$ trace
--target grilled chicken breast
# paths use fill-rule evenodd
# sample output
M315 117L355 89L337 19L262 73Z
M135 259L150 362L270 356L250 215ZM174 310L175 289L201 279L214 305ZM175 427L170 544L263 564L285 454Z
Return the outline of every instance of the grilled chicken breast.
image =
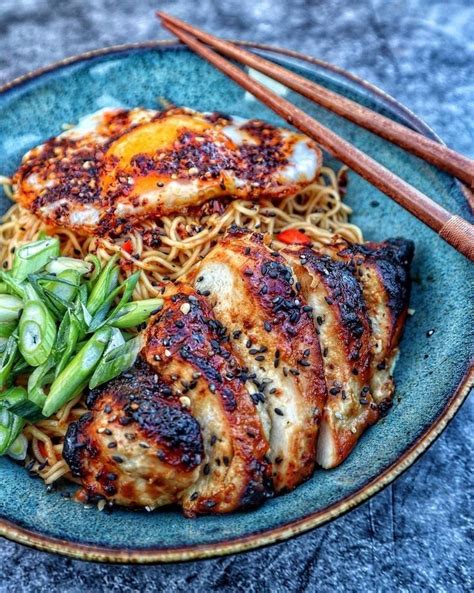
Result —
M86 493L90 499L105 498L125 506L155 507L178 502L184 494L198 479L204 457L203 441L199 425L190 412L173 394L172 390L144 360L140 359L134 368L103 387L91 392L86 401L91 411L69 425L64 444L63 456L69 465L73 474L81 479Z
M395 387L392 376L393 369L398 355L398 345L407 315L411 284L409 270L414 252L414 245L412 241L401 239L389 239L381 243L368 242L362 245L341 242L326 249L332 256L348 262L355 274L362 289L367 311L371 324L371 393L374 401L383 413L390 405Z
M278 199L294 194L316 179L321 165L321 150L304 135L258 121L213 114L204 114L183 108L164 111L137 109L128 110L108 108L81 119L78 125L28 152L13 179L16 200L50 225L70 228L87 235L119 234L140 221L199 206L211 199L227 196L257 200L264 197Z
M284 250L283 254L289 261L301 285L303 293L308 303L313 309L313 318L322 348L328 396L323 415L318 442L317 462L325 468L334 467L345 459L366 427L377 419L377 407L373 404L369 386L370 378L370 354L371 330L362 291L353 273L347 264L317 253L308 247Z
M175 294L167 297L165 305L149 325L146 331L146 340L143 352L150 365L168 382L173 382L175 394L181 394L180 401L186 405L201 427L205 459L198 479L186 493L183 500L183 507L188 516L204 512L227 512L256 503L269 494L270 468L266 458L268 443L263 433L255 406L245 386L246 372L230 347L226 327L215 318L207 301L188 286L177 285Z
M264 245L262 236L234 228L203 261L195 274L194 285L200 294L207 298L218 321L229 330L232 347L242 360L255 387L252 395L270 444L269 457L273 465L273 481L276 491L291 489L311 474L315 466L317 432L326 396L326 389L319 343L313 328L310 311L299 289L291 269L282 257Z
M227 512L255 505L274 493L292 489L310 476L317 462L325 468L335 467L348 455L364 430L389 408L394 386L391 373L406 316L410 289L409 268L413 254L413 243L399 239L361 245L339 242L317 251L308 247L289 247L276 254L267 246L261 235L233 227L184 282L167 286L163 308L149 322L144 332L144 345L134 369L87 396L90 412L69 426L63 454L75 476L80 477L88 497L107 497L121 505L154 507L174 503L181 504L187 516Z

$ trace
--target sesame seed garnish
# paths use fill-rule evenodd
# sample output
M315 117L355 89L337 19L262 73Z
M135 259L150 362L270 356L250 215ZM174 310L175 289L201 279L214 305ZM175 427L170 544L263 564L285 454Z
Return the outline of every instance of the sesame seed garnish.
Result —
M267 332L271 332L272 330L272 326L270 322L266 321L264 323L264 328Z
M284 416L284 415L283 411L279 408L275 407L277 408L274 408L274 412L278 415L280 416Z
M186 315L189 313L190 309L191 308L189 303L187 302L186 302L182 304L180 308L181 314L182 312L185 316Z
M117 443L114 441L112 441L108 443L107 447L110 448L115 448L117 447Z
M112 458L115 462L121 464L119 463L123 463L123 461L124 461L122 457L118 456L114 455L116 456L112 456Z
M208 475L210 472L210 468L209 464L205 464L203 470L204 475Z

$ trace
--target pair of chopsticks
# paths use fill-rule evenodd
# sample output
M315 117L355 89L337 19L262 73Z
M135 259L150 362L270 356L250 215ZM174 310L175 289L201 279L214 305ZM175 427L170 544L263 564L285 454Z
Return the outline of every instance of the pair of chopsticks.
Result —
M252 78L209 47L217 49L220 53L263 73L328 109L396 144L419 157L450 173L474 188L474 161L353 101L349 100L232 43L218 38L165 13L159 12L157 14L166 28L199 55L211 63L292 125L313 139L331 154L364 178L436 232L439 236L472 261L474 261L474 226L460 216L451 213L431 199L288 101Z

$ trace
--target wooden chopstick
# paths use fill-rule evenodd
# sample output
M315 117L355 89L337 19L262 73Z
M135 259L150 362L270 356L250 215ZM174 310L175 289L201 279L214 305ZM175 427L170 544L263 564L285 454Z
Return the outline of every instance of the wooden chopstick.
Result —
M474 262L474 226L462 218L451 213L371 158L343 139L288 101L247 75L239 68L232 64L194 37L163 18L159 13L164 26L190 48L260 100L289 123L313 139L329 152L439 234L447 242Z
M276 64L227 41L205 32L175 17L162 13L158 13L162 20L178 27L218 50L221 53L253 68L278 81L316 103L388 140L454 176L474 189L474 160L462 155L440 143L435 141L361 105Z

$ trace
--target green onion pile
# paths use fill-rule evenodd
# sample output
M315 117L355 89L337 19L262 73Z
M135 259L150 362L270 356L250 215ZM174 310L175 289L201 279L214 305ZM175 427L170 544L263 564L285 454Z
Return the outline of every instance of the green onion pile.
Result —
M125 331L141 325L162 306L162 299L130 301L140 275L138 271L119 284L119 267L115 256L103 267L97 257L91 255L84 260L60 256L59 239L44 236L17 249L11 270L0 270L0 455L7 454L16 459L25 459L27 442L21 431L26 421L36 422L52 415L87 387L92 389L116 377L134 364L142 343L141 335ZM27 388L16 385L18 376L28 377Z

